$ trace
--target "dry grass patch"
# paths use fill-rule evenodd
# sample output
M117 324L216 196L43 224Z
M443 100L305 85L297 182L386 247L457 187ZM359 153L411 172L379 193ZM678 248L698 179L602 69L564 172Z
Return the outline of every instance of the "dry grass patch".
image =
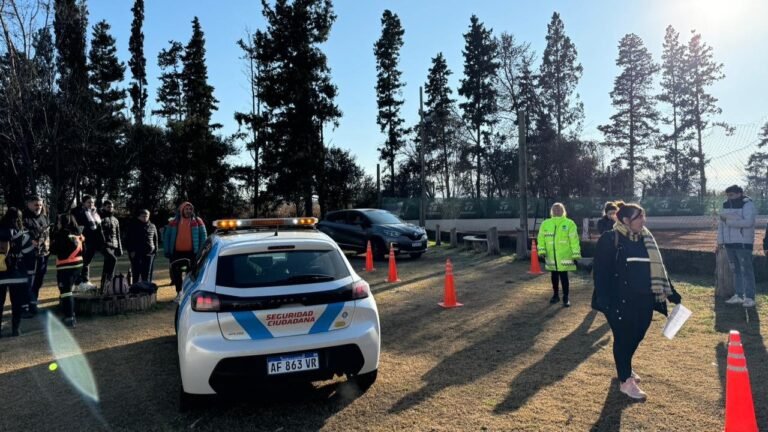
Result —
M255 389L243 398L212 400L210 408L182 416L175 411L178 383L173 325L173 288L161 288L161 303L153 312L84 319L75 333L93 368L102 398L98 406L87 406L58 375L47 370L50 357L42 330L35 329L14 340L0 339L0 400L11 402L3 411L16 414L0 416L0 430L77 430L88 429L163 430L330 430L415 430L419 431L508 430L534 431L637 430L722 430L726 332L732 328L742 330L761 428L768 429L768 399L758 384L768 380L768 358L761 334L765 330L756 310L750 313L748 323L743 308L714 304L709 280L692 278L679 280L677 286L694 315L674 341L661 337L662 317L657 314L633 364L651 398L645 403L633 403L618 392L611 350L611 334L604 317L589 308L592 286L588 275L571 274L571 309L547 303L551 294L548 276L533 277L526 274L528 263L515 263L510 256L492 257L436 247L420 260L403 259L399 263L400 284L385 284L386 263L378 263L379 271L365 277L371 282L381 311L382 351L379 380L367 393L360 395L343 380L274 389ZM459 301L466 306L446 311L436 305L442 298L444 263L449 254L453 261ZM758 301L761 315L768 311L763 295ZM355 258L353 264L361 268L364 260Z

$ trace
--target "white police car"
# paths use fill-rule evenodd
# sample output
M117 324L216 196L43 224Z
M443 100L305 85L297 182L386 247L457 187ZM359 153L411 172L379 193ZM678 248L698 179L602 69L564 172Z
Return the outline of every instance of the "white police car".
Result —
M217 230L206 242L184 282L176 317L177 340L181 382L180 409L186 409L200 402L199 396L260 387L289 380L312 381L329 379L336 375L345 375L364 390L375 382L380 356L380 327L377 307L368 285L355 271L334 241L314 228L316 218L222 220L214 222Z

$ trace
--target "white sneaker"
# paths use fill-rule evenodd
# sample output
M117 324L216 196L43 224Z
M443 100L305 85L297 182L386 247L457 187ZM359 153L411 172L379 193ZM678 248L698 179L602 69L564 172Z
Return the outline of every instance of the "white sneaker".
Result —
M647 398L647 394L639 388L634 378L629 377L625 382L620 384L620 391L628 396L633 399L638 400L644 400Z
M744 300L740 295L736 294L734 296L729 299L725 301L725 303L730 304L741 304L745 301Z
M745 298L743 301L743 307L754 307L756 304L755 300L750 298Z

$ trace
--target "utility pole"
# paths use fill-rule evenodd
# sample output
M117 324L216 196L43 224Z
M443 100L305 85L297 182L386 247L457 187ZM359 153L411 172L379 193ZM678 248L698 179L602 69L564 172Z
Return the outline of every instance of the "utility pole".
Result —
M424 155L424 148L426 144L426 125L423 107L423 94L421 85L419 89L420 107L419 112L420 116L421 140L419 148L420 173L420 194L419 217L419 226L424 227L426 226L425 219L425 203L426 199L425 182Z
M516 256L522 258L528 256L528 252L527 241L529 236L528 217L527 210L528 206L527 201L527 165L526 122L525 111L521 109L518 113L519 157L519 200L520 230L518 233Z
M382 208L381 184L380 179L380 164L377 163L376 168L376 177L377 199L377 208Z

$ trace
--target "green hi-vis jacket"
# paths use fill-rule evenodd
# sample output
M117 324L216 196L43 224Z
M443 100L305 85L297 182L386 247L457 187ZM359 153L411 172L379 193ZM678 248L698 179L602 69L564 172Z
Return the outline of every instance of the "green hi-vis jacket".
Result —
M576 265L575 260L581 258L580 243L576 225L574 221L564 216L559 217L552 217L544 221L539 230L537 242L538 252L539 256L544 258L545 262L545 267L547 271L576 271Z

